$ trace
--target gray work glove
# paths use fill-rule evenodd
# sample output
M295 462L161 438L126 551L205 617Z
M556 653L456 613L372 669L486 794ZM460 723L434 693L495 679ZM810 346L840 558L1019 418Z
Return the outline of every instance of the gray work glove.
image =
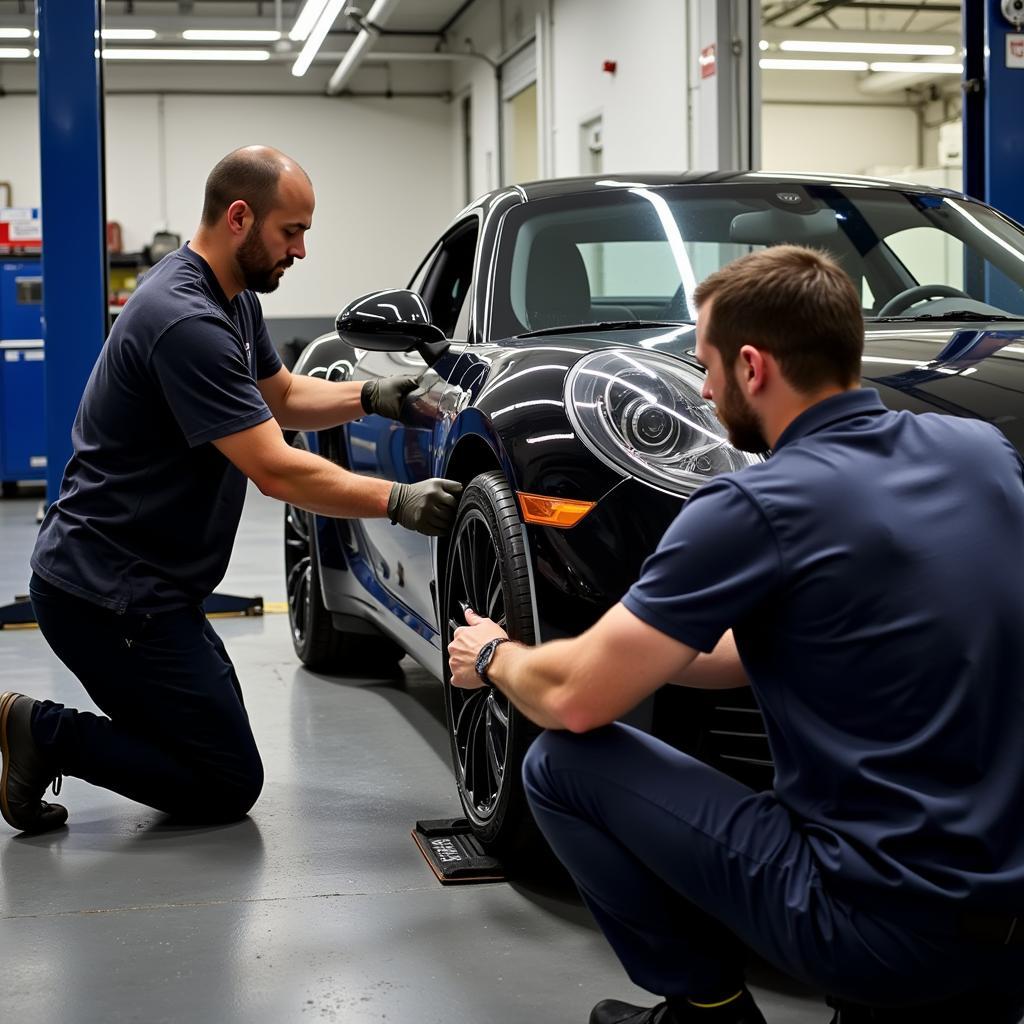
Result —
M415 377L400 375L383 378L369 379L364 383L360 393L361 406L366 414L376 414L395 420L400 420L403 398L420 386Z
M439 478L434 478L413 484L394 483L387 505L387 514L391 522L428 536L439 536L449 531L454 519L463 485L456 481Z

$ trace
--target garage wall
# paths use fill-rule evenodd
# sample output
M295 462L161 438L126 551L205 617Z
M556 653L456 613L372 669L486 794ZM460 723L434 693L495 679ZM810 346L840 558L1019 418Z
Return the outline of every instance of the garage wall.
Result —
M126 249L140 248L163 223L162 180L165 176L167 228L188 238L199 220L205 178L213 164L233 147L259 141L278 146L296 157L312 176L318 201L313 230L308 234L307 259L295 265L277 292L262 298L267 317L333 317L347 300L372 289L406 282L419 258L451 214L453 163L450 141L451 104L439 99L336 99L324 97L211 96L148 96L108 96L106 125L107 145L108 218L122 223ZM0 180L11 180L18 205L39 205L38 112L34 95L0 98L0 118L5 144L0 153Z
M541 152L549 145L551 164L540 175L568 176L581 173L581 125L599 115L602 120L605 172L679 170L687 168L686 7L675 0L645 0L642 17L616 0L508 0L503 4L492 2L474 4L451 29L451 49L465 50L470 40L474 49L495 60L536 35L539 21L550 31L550 72L540 91L542 105L547 95L549 137L541 140ZM456 99L451 112L451 145L457 171L452 187L452 205L460 205L464 195L462 116L459 99L468 93L472 96L472 153L470 191L474 196L497 186L496 86L493 70L480 60L463 60L453 65L452 86ZM601 70L605 59L618 63L614 76ZM544 74L543 45L539 54L540 74ZM651 24L660 25L657 34L650 31Z
M959 100L920 104L920 96L905 92L865 93L859 90L859 76L852 73L792 71L762 73L763 167L768 170L837 171L849 173L873 173L875 168L935 167L937 163L937 127L929 130L924 126L957 117Z
M558 0L553 4L554 108L554 139L555 173L560 176L580 173L581 125L595 116L602 116L604 172L643 171L681 171L689 167L686 64L687 44L686 5L674 0L644 0L642 14L616 0ZM605 59L617 62L615 75L601 70Z
M764 170L863 173L878 165L902 167L918 164L918 118L914 110L906 108L791 104L772 101L762 106L762 165Z

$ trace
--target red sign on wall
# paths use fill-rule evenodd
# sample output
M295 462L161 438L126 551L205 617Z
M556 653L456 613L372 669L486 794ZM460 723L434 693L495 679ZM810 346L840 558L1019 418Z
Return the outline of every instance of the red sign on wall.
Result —
M700 76L703 80L714 76L716 72L716 46L713 44L702 49L699 58Z

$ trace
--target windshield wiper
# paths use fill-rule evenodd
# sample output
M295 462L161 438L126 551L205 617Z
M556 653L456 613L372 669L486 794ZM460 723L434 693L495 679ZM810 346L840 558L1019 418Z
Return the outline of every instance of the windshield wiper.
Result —
M566 325L526 332L515 337L526 338L567 333L610 331L635 329L668 328L684 326L693 326L693 322L688 320L672 321L637 320L611 321L582 323L570 325Z
M1002 314L987 314L971 310L955 310L939 314L923 314L916 316L897 316L866 318L869 323L925 321L941 322L968 321L990 321L997 322L1022 320L1024 317L1020 317Z

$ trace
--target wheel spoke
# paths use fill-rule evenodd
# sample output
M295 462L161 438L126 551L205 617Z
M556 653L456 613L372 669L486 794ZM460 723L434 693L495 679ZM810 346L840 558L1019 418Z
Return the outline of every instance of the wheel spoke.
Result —
M487 762L490 776L493 781L493 793L496 795L500 788L504 772L504 758L499 756L499 752L491 726L491 708L489 708L487 718L486 741Z
M481 745L481 730L486 704L485 699L481 699L482 691L477 691L467 701L469 714L465 729L466 742L465 747L464 774L465 788L475 804L479 805L481 801L477 793L478 777L480 765Z
M501 707L498 699L492 693L490 704L490 713L500 724L506 731L508 727L508 715L505 709Z

